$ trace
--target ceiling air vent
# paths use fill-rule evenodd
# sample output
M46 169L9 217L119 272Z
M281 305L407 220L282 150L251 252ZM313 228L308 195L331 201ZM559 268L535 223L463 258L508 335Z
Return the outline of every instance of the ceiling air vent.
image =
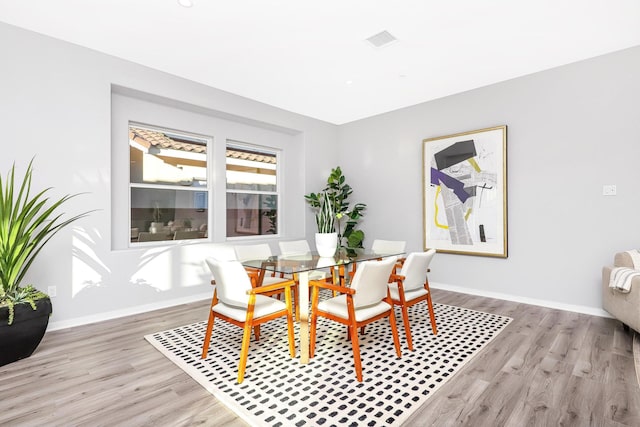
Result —
M387 46L398 40L391 34L385 30L366 39L373 47L379 48Z

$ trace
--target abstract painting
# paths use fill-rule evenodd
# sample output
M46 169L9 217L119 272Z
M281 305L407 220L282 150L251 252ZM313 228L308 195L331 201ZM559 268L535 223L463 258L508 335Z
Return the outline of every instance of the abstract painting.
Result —
M507 258L507 210L506 125L423 140L424 243L424 249L435 248L439 252L498 257Z

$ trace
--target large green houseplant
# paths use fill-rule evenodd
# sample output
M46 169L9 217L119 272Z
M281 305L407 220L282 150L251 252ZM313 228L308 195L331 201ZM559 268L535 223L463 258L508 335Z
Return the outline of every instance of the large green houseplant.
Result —
M34 335L35 326L31 319L44 317L44 330L46 327L51 310L50 298L43 292L31 285L21 286L22 281L37 256L48 241L63 228L90 213L87 212L65 219L59 209L66 201L78 195L66 195L56 200L50 200L48 194L51 188L47 188L32 195L31 190L33 159L29 164L22 180L16 180L15 163L8 172L5 181L0 174L0 337L3 349L0 359L0 366L30 355L41 340L45 330L35 331L37 341L35 344L22 342L26 335ZM20 328L24 320L27 327L26 331Z
M327 184L323 190L317 193L311 193L304 196L306 201L316 213L316 220L319 232L323 232L320 225L325 225L326 229L335 230L338 234L338 246L346 251L347 255L355 255L357 249L362 249L365 235L363 231L357 228L357 224L363 215L367 205L363 203L356 203L352 206L348 199L353 191L352 187L346 183L346 179L339 166L332 170L327 180Z

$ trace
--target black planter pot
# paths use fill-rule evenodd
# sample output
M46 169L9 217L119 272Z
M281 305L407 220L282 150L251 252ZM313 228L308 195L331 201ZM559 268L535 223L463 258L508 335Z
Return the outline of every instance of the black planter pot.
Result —
M52 311L52 305L49 298L44 298L36 301L36 308L35 312L28 303L16 305L14 320L12 324L8 326L9 311L7 307L0 308L0 366L28 357L32 354L42 340L48 324L50 315Z

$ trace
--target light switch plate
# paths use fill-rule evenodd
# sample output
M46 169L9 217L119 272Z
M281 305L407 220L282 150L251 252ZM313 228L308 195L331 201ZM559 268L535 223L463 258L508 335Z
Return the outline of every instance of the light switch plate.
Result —
M605 196L615 196L617 193L616 185L603 185L603 190L602 194Z

